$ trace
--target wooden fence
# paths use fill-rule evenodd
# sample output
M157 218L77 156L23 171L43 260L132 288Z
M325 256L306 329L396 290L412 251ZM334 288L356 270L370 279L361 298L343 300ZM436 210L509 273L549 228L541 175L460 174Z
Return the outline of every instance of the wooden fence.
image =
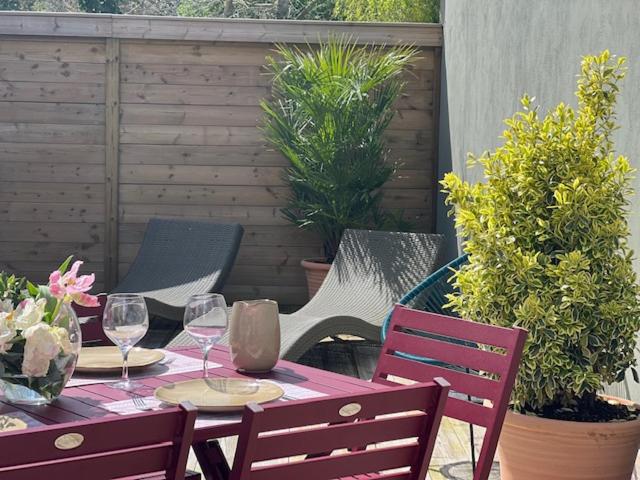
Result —
M318 239L289 225L280 214L287 192L281 175L285 160L266 145L260 132L260 99L269 95L269 78L262 73L265 60L276 42L315 43L333 33L349 35L361 42L417 45L422 53L408 79L408 86L387 136L394 155L404 163L398 177L385 188L385 206L403 209L421 231L432 231L439 65L442 36L440 25L386 24L200 19L64 14L0 13L0 267L44 281L49 271L68 254L74 253L87 262L86 271L96 271L99 289L108 289L126 272L137 251L147 220L153 216L198 218L243 223L245 234L239 256L225 292L230 299L268 297L290 305L304 303L306 296L300 259L321 254Z

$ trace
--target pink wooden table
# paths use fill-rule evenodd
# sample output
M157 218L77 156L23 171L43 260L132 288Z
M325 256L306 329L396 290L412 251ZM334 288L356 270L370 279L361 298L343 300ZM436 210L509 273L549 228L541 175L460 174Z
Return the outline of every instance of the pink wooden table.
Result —
M44 406L27 406L8 404L0 401L0 414L18 410L24 411L30 416L45 424L53 424L116 415L105 408L102 404L131 398L130 394L101 384L93 384L65 389L62 396L51 404ZM256 375L257 378L274 380L283 383L287 383L326 394L355 393L386 387L362 380L285 361L280 361L272 372ZM196 428L193 446L203 471L204 477L209 480L223 478L226 465L223 461L217 442L209 441L224 437L238 435L240 428L240 422ZM237 372L231 363L226 347L217 347L209 353L209 361L219 363L222 367L209 369L209 377L227 377L246 378L246 376ZM155 388L163 384L200 377L202 371L135 379L146 387L136 392L143 396L152 395ZM201 358L201 351L196 347L173 349L184 355Z

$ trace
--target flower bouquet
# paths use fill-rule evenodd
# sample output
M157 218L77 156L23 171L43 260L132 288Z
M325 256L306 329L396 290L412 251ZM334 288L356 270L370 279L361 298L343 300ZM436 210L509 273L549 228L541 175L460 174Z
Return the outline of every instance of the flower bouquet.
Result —
M0 388L8 401L16 403L39 404L48 403L58 397L73 373L81 345L81 334L79 322L71 306L73 302L85 306L98 306L97 297L87 294L94 282L94 274L78 276L78 271L83 262L77 261L68 269L73 257L69 257L50 277L48 285L35 285L26 279L0 272Z

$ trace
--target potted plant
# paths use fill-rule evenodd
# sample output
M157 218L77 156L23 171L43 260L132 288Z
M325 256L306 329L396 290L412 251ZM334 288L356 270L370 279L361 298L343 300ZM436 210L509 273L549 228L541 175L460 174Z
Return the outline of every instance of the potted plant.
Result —
M526 95L522 100L524 110L505 122L504 145L473 160L482 164L487 182L471 185L453 174L447 174L442 182L470 259L454 276L459 292L450 297L452 307L464 318L505 326L520 325L530 332L513 395L513 410L507 414L499 446L502 480L567 479L629 480L640 444L640 424L637 407L625 401L597 395L605 385L623 380L626 370L635 364L634 350L640 323L639 290L632 264L632 253L627 242L632 170L626 157L615 155L611 135L616 128L614 109L618 92L618 84L625 74L624 59L612 57L607 50L597 56L584 56L578 83L578 110L562 104L542 117Z
M285 179L291 191L287 207L282 210L285 217L294 224L320 235L323 246L325 258L304 260L302 265L310 270L309 291L311 297L322 282L337 251L343 231L348 228L392 229L401 227L399 217L383 210L381 188L394 174L395 166L388 161L389 150L386 145L384 132L395 114L394 104L404 88L402 73L416 55L416 49L409 47L359 47L344 37L330 39L317 48L277 47L278 58L268 58L268 69L273 77L273 98L261 103L266 117L265 136L291 163L285 174Z

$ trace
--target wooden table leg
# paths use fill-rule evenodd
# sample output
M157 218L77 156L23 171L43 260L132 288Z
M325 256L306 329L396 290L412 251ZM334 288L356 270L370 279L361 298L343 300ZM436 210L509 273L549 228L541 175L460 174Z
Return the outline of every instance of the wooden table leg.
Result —
M230 473L230 469L218 441L216 440L212 440L205 442L200 442L193 445L193 448L203 473L203 477L207 480L228 480Z

